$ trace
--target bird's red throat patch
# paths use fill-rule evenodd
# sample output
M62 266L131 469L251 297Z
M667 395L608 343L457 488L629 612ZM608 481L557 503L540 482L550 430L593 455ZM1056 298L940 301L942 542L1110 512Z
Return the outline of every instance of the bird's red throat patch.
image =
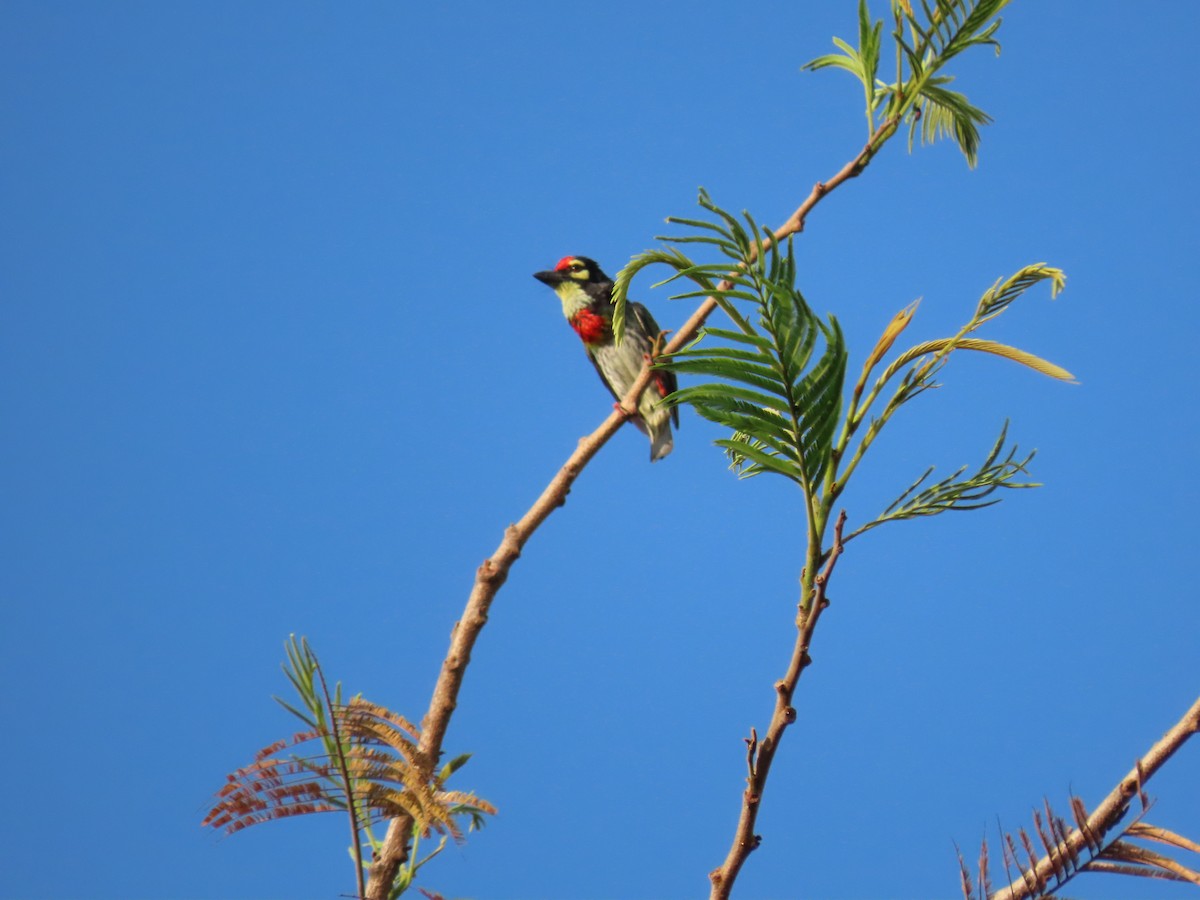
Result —
M596 313L589 309L585 308L576 313L569 321L572 327L580 337L585 344L591 344L603 341L610 335L610 328L608 320L603 316Z

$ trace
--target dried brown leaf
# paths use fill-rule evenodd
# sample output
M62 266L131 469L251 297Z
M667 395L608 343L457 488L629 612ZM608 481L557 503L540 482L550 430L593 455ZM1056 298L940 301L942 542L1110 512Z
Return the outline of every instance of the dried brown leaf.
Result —
M979 873L978 886L981 897L986 898L992 893L992 886L990 881L988 845L985 837L981 842L979 862Z
M955 843L955 848L960 868L961 884L961 888L963 896L963 900L974 900L974 896L972 884L972 876L966 864L961 851Z
M1156 868L1175 876L1179 880L1184 880L1200 886L1200 874L1167 857L1146 848L1118 840L1113 842L1099 855L1104 859Z
M1121 864L1109 862L1099 859L1094 859L1085 865L1085 870L1094 873L1123 874L1133 876L1174 881L1184 881L1186 880L1167 872L1157 869L1127 864Z
M1200 844L1174 832L1144 823L1135 823L1125 830L1127 836L1153 840L1193 852L1200 853Z

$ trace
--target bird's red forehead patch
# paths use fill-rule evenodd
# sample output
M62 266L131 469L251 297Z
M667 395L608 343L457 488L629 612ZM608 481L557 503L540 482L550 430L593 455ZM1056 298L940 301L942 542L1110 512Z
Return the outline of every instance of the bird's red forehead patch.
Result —
M567 270L574 261L576 259L571 256L565 256L556 264L555 271L561 272Z

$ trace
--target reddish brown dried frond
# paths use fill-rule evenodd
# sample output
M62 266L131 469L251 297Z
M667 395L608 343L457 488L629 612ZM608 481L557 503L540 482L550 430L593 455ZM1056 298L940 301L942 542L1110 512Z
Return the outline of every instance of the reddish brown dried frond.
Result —
M215 803L201 824L233 833L251 825L296 815L343 810L344 803L330 794L326 777L333 767L307 759L264 758L260 750L255 762L227 776L227 782L217 794ZM286 741L271 746L275 751L294 742Z
M264 747L254 755L254 762L228 775L227 782L217 794L215 803L201 824L233 833L251 825L297 815L327 812L344 812L348 806L336 761L327 752L283 758L277 756L282 750L315 741L325 742L332 735L323 729L310 729Z
M978 889L981 897L986 898L990 896L992 892L992 887L990 879L988 845L985 837L981 842L981 847L979 860Z
M400 715L386 708L359 698L354 698L345 706L340 708L342 726L353 739L365 743L376 743L390 747L407 760L412 761L416 754L416 745L419 740L419 729Z
M1075 828L1052 810L1048 800L1044 800L1043 811L1033 811L1034 829L1045 853L1039 860L1033 839L1023 828L1015 833L1000 833L1006 871L1017 868L1019 882L1025 887L1022 896L1047 897L1081 872L1120 874L1200 884L1200 871L1130 840L1154 841L1178 849L1200 855L1200 843L1171 831L1139 821L1151 805L1143 793L1141 812L1127 825L1119 830L1110 824L1099 829L1089 824L1089 812L1080 798L1072 796L1070 800ZM981 846L977 886L980 897L988 897L993 893L988 877L988 845L985 838ZM966 900L973 900L973 885L960 852L959 863L963 895ZM1019 859L1023 848L1026 863Z
M1200 854L1200 844L1186 837L1163 828L1157 827L1138 821L1125 830L1126 836L1153 840Z
M494 814L498 811L494 806L473 793L457 791L439 791L437 796L440 803L450 808L461 807L465 811L476 811L488 814Z
M974 900L974 896L972 884L972 877L961 851L955 843L955 848L960 868L961 882L961 888L963 896L963 900Z
M453 816L495 814L495 807L471 793L441 790L439 778L425 776L416 762L420 731L402 716L357 697L345 705L332 707L330 728L305 731L261 749L250 765L231 773L202 824L232 833L254 824L309 813L347 811L350 800L341 770L335 732L342 740L340 759L344 759L360 827L408 815L424 834L448 834L461 841L463 832ZM323 751L309 756L280 757L281 750L318 740Z
M1187 882L1200 886L1200 873L1171 858L1144 847L1121 840L1115 840L1096 857L1101 860L1113 861L1122 868L1122 873ZM1141 826L1136 823L1123 834L1130 836L1136 828L1139 836L1155 840L1184 849L1196 851L1200 850L1196 843L1172 832L1150 826ZM1098 868L1094 861L1084 868L1092 871Z
M347 749L346 753L347 761L352 777L369 781L383 785L401 785L411 790L417 791L430 789L417 768L404 758L376 748L357 745Z

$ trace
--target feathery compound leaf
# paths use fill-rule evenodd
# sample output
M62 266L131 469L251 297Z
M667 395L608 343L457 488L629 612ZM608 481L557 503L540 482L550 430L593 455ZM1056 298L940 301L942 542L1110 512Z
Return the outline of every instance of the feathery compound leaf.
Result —
M800 457L809 485L815 484L824 474L832 453L833 436L840 418L843 383L848 359L848 353L838 322L831 315L829 327L820 326L826 345L821 359L794 389L791 399L792 411L803 410L800 435L802 450Z
M750 362L742 360L725 358L724 354L731 352L721 348L714 348L717 352L713 356L695 359L689 359L679 356L673 357L669 367L677 374L695 374L734 380L785 397L785 387L780 383L774 370L758 361ZM677 401L682 398L676 393Z
M1027 467L1037 451L1031 452L1021 460L1016 459L1017 448L1014 444L1002 459L1001 454L1007 435L1008 422L1006 421L998 438L985 460L974 474L965 478L961 477L968 467L962 467L946 478L914 494L934 470L930 467L873 521L861 527L846 538L847 540L886 522L935 515L943 512L979 509L999 502L999 498L985 500L1000 488L1017 489L1041 486L1033 482L1016 481L1017 475L1028 475Z
M613 315L612 328L615 342L619 344L623 338L625 325L629 286L632 280L642 269L655 264L664 264L676 269L677 273L691 266L691 261L681 252L672 248L661 248L653 250L648 250L636 255L618 273L614 281L613 296ZM700 283L701 288L705 287L704 283Z
M740 219L716 206L703 192L699 203L719 220L701 225L690 219L687 223L716 233L730 263L718 265L730 271L724 278L734 286L715 295L753 303L757 309L757 323L742 319L743 334L721 329L707 328L696 342L670 358L664 365L676 372L720 379L676 391L669 400L689 404L702 416L734 430L733 438L718 443L728 450L742 477L770 470L798 482L808 490L815 489L832 457L832 436L838 421L847 354L841 331L832 316L828 325L814 314L795 285L796 265L790 241L785 252L748 212ZM812 359L819 345L823 348L815 364ZM737 254L727 252L730 245L738 248Z
M1015 300L1031 287L1043 281L1051 281L1051 299L1055 299L1065 286L1066 276L1062 270L1043 263L1036 263L1024 267L1006 279L1000 279L980 298L972 324L971 331L981 324L994 318L1002 312Z
M753 439L743 432L737 432L732 439L723 439L716 441L716 445L725 449L731 461L731 466L739 478L745 478L771 471L798 482L804 475L796 462L776 452L770 451L764 441Z
M738 432L745 432L759 440L769 442L782 453L789 449L795 454L795 435L790 429L790 423L782 414L774 410L775 399L731 385L714 383L688 387L671 395L671 402L687 403L701 416Z
M909 10L906 15L910 25L920 37L912 51L921 57L927 54L939 66L958 54L973 46L990 45L999 53L999 45L993 36L1002 23L995 17L1011 0L979 0L973 3L968 0L936 0L932 8L928 2L922 2L923 22Z
M953 137L972 168L976 164L979 144L979 127L992 121L987 114L970 104L965 95L946 89L952 77L937 74L949 60L971 47L989 45L999 53L999 45L994 36L1002 23L997 15L1009 0L921 0L918 8L911 2L892 2L896 26L892 35L897 49L896 81L891 83L876 82L872 90L867 91L867 114L872 137L883 131L885 141L901 120L908 119L910 152L919 131L923 145L945 136ZM864 41L860 10L860 50L856 55L858 68L868 66L868 45L877 58L878 41ZM882 106L884 118L879 133L875 129L875 114Z
M829 67L840 68L849 72L865 84L865 78L863 61L857 52L844 41L836 37L832 39L842 52L823 55L818 57L803 65L802 70L815 71Z
M716 328L704 328L700 336L710 336L718 340L747 344L757 348L761 351L769 353L772 345L769 339L756 334L747 334Z
M863 85L869 133L874 133L874 111L877 105L876 96L877 73L878 69L883 20L872 21L866 0L860 0L858 7L858 48L837 37L831 39L841 52L821 56L802 66L802 71L815 71L826 68L839 68L852 74Z
M1074 382L1074 376L1065 369L1026 351L989 340L970 338L947 338L925 342L911 348L895 361L894 366L898 368L924 355L940 352L947 349L961 349L985 352L1005 358L1030 368L1049 377L1068 382Z
M892 411L933 385L933 380L952 352L960 348L992 353L1014 361L1054 378L1071 382L1075 378L1064 369L1025 351L995 342L966 337L984 323L996 317L1029 288L1043 280L1051 283L1052 299L1066 285L1063 271L1040 262L1023 268L1007 279L1000 279L983 295L972 317L954 337L926 342L908 349L892 362L878 379L861 406L853 410L856 421L864 416L867 409L889 381L910 364L915 363L905 374L887 408Z
M965 95L941 87L954 79L949 76L941 76L930 80L921 90L917 102L918 114L910 118L909 147L910 153L919 124L922 144L926 146L945 136L952 137L966 158L969 167L974 168L977 164L980 139L979 126L990 124L992 120L986 113L970 104Z

